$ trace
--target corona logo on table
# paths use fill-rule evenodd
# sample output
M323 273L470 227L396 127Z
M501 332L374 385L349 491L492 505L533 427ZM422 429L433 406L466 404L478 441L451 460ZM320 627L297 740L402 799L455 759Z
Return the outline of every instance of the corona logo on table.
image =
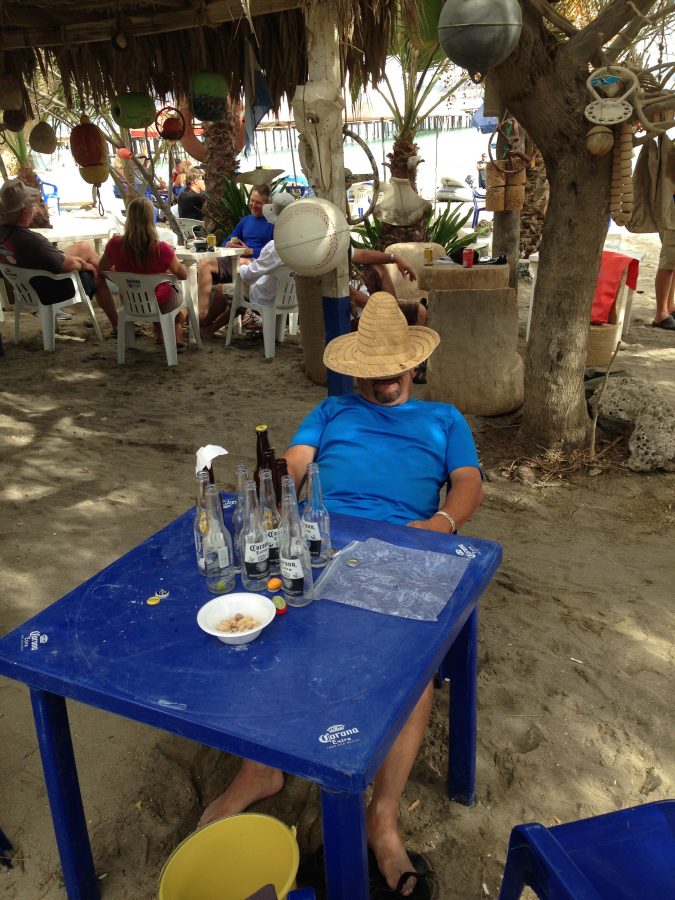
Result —
M304 200L297 200L284 209L275 225L274 240L276 250L283 262L296 273L306 276L321 276L336 268L340 259L347 254L350 237L349 226L343 213L338 207L326 200L315 198Z

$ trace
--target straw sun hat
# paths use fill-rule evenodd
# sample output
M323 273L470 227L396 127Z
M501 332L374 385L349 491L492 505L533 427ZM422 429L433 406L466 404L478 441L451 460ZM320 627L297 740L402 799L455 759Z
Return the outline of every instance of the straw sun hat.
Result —
M358 332L340 336L330 341L325 350L323 360L326 366L335 372L360 378L385 378L395 376L414 368L430 356L440 342L439 334L427 327L409 326L394 297L386 292L377 292L370 297L360 318Z

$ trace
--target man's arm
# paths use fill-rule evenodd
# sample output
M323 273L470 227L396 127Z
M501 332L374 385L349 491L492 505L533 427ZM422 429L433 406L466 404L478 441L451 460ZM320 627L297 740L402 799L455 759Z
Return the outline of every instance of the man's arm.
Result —
M354 249L352 251L351 258L354 263L360 265L382 265L394 263L403 277L407 277L412 281L416 281L416 274L414 269L410 266L399 256L390 252L384 252L373 250L368 250Z
M316 455L317 448L309 445L296 444L287 449L284 456L287 462L289 476L293 477L297 493L299 494L300 488L305 477L306 473L307 465L313 461Z
M449 534L456 530L470 518L481 503L483 496L483 489L481 476L479 470L471 465L452 470L449 474L451 486L441 510L455 522L454 530L449 519L442 515L435 514L426 520L417 520L407 523L413 527Z

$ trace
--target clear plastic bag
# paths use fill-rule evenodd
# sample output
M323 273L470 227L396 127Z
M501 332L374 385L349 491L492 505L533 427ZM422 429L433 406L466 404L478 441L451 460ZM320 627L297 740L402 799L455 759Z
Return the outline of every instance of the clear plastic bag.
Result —
M346 546L329 564L315 584L315 597L334 601L381 613L420 620L435 621L463 576L469 561L451 555L430 551L400 547L371 537L364 542L355 541Z

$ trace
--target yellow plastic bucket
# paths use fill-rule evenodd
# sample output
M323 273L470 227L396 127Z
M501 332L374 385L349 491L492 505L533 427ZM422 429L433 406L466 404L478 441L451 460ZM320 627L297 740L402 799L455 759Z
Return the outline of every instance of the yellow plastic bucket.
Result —
M175 849L165 864L160 877L158 894L159 900L244 900L266 884L273 884L280 900L285 900L288 892L294 889L299 860L299 850L294 831L274 817L258 814L244 813L219 820L193 833Z

